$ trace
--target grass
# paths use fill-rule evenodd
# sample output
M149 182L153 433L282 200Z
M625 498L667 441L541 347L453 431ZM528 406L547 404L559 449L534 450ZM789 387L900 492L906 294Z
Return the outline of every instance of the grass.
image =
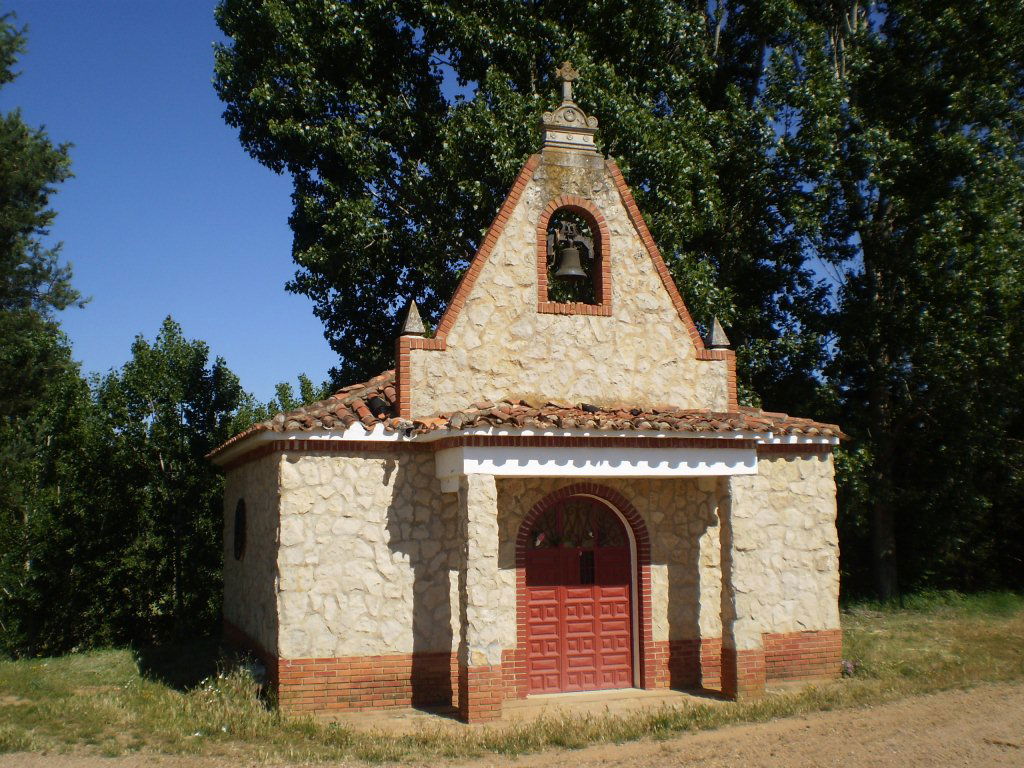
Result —
M286 718L262 704L255 681L243 668L227 666L197 682L196 677L211 670L211 641L141 655L123 650L102 650L48 659L0 661L0 752L85 750L111 756L139 751L174 754L220 756L255 762L312 762L352 758L374 763L468 757L497 753L511 755L557 747L570 748L648 738L666 738L679 733L830 709L874 704L909 695L1000 681L1024 680L1024 596L1006 593L965 596L953 593L932 593L908 599L902 609L870 604L853 605L843 612L844 654L851 677L834 683L769 696L759 702L743 704L705 704L620 715L556 716L520 725L455 730L439 725L404 736L359 732L307 718Z

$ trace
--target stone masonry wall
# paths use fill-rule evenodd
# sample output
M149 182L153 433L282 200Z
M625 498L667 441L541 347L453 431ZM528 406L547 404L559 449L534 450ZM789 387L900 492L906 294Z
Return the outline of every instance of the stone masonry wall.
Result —
M614 182L599 155L563 165L568 155L547 152L508 220L447 339L446 351L413 349L410 356L411 412L414 417L463 408L474 402L509 397L545 402L553 396L570 402L619 403L650 406L667 403L686 408L727 409L726 364L721 361L697 361L692 341L625 210ZM536 232L542 210L549 201L564 194L586 197L605 215L610 233L612 312L610 317L538 313L537 304Z
M454 494L441 495L431 453L395 453L360 456L334 452L321 454L286 454L281 463L280 650L281 658L325 658L395 654L451 652L458 645L458 570L460 559L457 499Z
M653 641L658 642L721 636L719 608L721 583L719 567L720 549L717 514L724 485L716 478L683 478L679 479L609 479L596 481L619 492L632 503L648 527L651 541L651 588ZM515 608L515 544L522 519L536 503L557 489L575 483L579 479L527 478L503 478L498 480L498 520L500 531L500 576L502 587L501 611L496 618L511 648L516 637Z
M839 629L839 573L834 470L832 453L759 455L758 475L733 477L730 482L734 489L733 504L742 506L738 513L750 520L734 538L735 557L746 559L736 591L745 593L737 603L744 605L746 637L738 640L737 648L760 646L760 633L787 633Z
M225 620L256 642L268 653L277 653L277 624L278 470L279 456L271 455L245 464L227 472L224 487L224 534L223 538L224 614ZM241 560L235 560L233 551L235 512L239 499L245 499L247 527L245 552Z

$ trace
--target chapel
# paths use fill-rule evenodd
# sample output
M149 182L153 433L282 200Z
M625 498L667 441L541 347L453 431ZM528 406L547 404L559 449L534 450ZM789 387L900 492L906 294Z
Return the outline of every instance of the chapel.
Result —
M543 694L628 688L706 690L736 699L755 698L776 683L834 678L840 669L839 574L833 451L842 435L837 426L738 405L734 354L717 319L702 339L615 161L600 154L595 138L598 124L572 98L576 72L568 62L559 69L562 103L543 117L543 147L526 160L434 332L429 335L411 302L396 344L396 368L293 412L279 414L228 440L208 457L224 470L224 628L226 639L262 658L284 712L452 705L468 723L497 719L505 701Z

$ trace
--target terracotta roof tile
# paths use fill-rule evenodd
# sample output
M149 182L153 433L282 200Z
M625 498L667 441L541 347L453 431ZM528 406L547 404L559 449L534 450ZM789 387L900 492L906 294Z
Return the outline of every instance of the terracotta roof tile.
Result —
M662 406L646 409L627 406L598 406L582 403L574 405L552 402L539 406L526 401L507 400L496 403L480 402L460 411L437 418L409 420L392 419L389 428L404 428L415 434L444 429L456 430L492 426L509 426L542 430L561 429L592 429L617 432L643 430L728 433L733 432L773 433L778 435L844 437L838 426L786 415L745 408L735 412L718 412Z
M343 430L360 421L368 430L378 423L392 421L397 411L395 404L397 399L394 387L395 371L389 370L364 383L346 386L328 398L286 413L279 413L269 419L258 423L227 441L208 454L209 458L252 435L264 431L286 432L325 429ZM375 397L384 401L387 408L375 416L366 403Z
M548 431L554 429L582 429L621 432L647 430L664 432L717 433L744 432L793 436L841 438L846 437L836 425L745 407L733 412L719 412L662 405L646 409L628 405L599 406L585 403L570 404L552 400L541 405L523 400L479 401L462 410L426 418L410 420L397 417L394 370L389 370L364 383L343 388L329 398L268 419L231 438L208 455L213 456L253 434L264 431L282 432L345 429L358 422L368 430L381 423L388 432L403 431L409 436L437 431L492 427L518 428ZM372 412L370 404L384 407L377 413Z

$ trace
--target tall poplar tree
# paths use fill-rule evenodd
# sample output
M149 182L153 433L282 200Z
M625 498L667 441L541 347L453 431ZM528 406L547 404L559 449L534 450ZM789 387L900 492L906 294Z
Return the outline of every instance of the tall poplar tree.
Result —
M1020 516L1022 452L1015 435L1021 424L1023 364L1019 355L1024 261L1024 16L1018 0L896 0L886 3L799 2L794 42L774 56L770 89L785 136L782 154L806 193L793 221L807 237L808 250L836 275L838 304L830 323L835 335L835 356L827 372L836 392L838 418L856 439L845 459L844 558L856 565L861 546L870 551L871 579L880 597L891 598L900 592L900 565L909 587L1021 585L1024 566ZM867 572L850 574L864 587Z
M55 312L82 300L71 284L71 268L60 260L60 246L46 242L55 213L49 203L59 184L71 176L67 145L54 145L44 130L28 126L17 108L0 116L0 616L0 651L20 643L30 632L23 609L37 598L40 570L38 559L43 543L63 534L53 530L53 511L61 493L64 450L73 445L81 404L87 403L88 392L71 358L69 346L53 316ZM25 45L24 31L16 25L13 14L0 14L0 88L16 79L15 64Z
M380 0L328 3L311 0L223 0L216 20L230 41L217 49L215 85L245 148L265 165L294 178L293 255L298 269L288 289L309 296L341 363L335 374L341 382L373 375L391 364L396 311L413 297L428 321L436 322L521 165L540 145L540 115L556 102L556 63L570 58L583 75L575 90L582 107L599 117L602 148L618 160L696 318L704 324L718 313L738 345L746 398L762 394L777 408L806 398L816 385L808 373L821 357L821 337L813 319L821 295L785 216L794 190L772 161L777 139L760 97L766 48L787 37L787 16L772 4L755 8L698 2L525 3L516 1L391 2Z

